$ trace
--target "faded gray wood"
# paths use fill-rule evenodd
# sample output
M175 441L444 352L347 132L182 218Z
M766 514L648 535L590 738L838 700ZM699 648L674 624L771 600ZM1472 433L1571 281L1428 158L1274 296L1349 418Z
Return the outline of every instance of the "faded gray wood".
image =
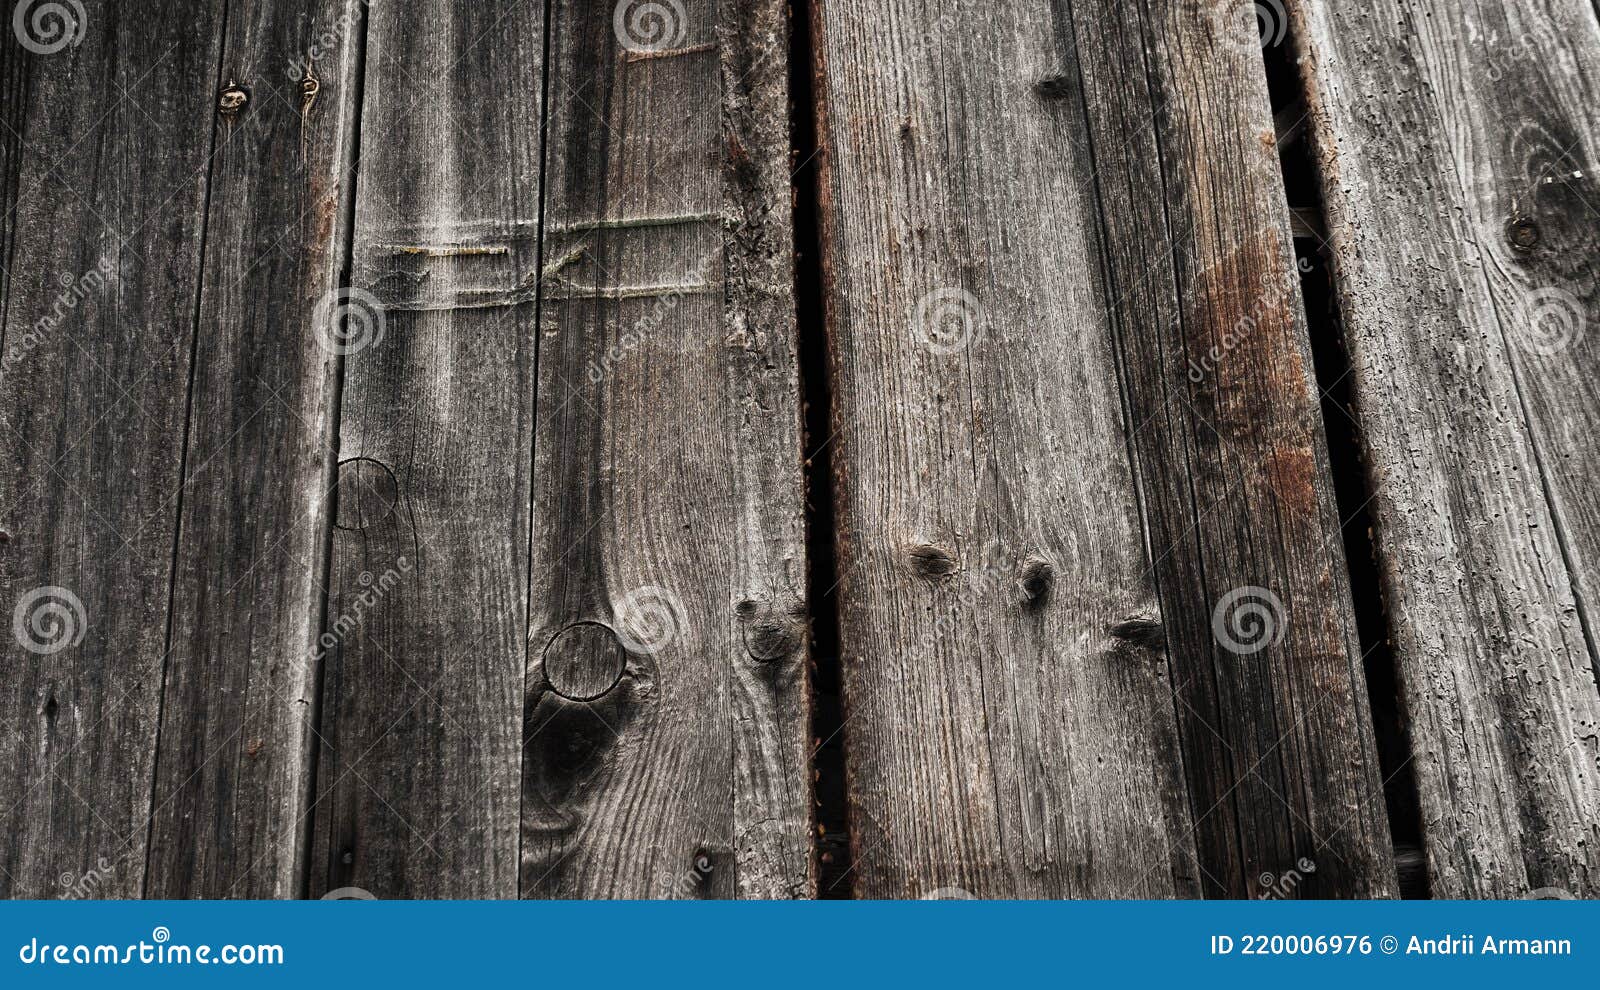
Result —
M1080 102L1056 90L1077 85L1073 51L1060 43L1048 5L947 3L932 17L921 4L832 0L816 10L825 270L834 367L840 612L856 894L867 897L943 896L959 890L982 897L1195 897L1201 890L1159 606L1126 440L1091 163Z
M86 890L103 897L139 897L144 879L190 356L201 262L201 239L222 36L222 9L211 2L174 2L136 11L98 4L70 35L77 43L17 60L8 24L1 102L25 122L8 163L8 246L0 394L0 608L24 614L24 635L0 638L7 673L0 688L0 895L45 898Z
M522 828L522 896L611 897L800 897L812 889L802 491L786 101L787 26L783 4L771 0L673 5L597 5L574 0L553 5L538 396ZM569 671L595 667L611 675L573 679Z
M1432 892L1439 897L1516 897L1549 886L1587 897L1600 893L1600 723L1593 616L1600 555L1600 504L1594 496L1600 404L1593 373L1600 361L1595 224L1600 27L1587 0L1479 4L1328 1L1291 4L1300 37L1352 368L1352 391L1363 426L1386 603L1413 744Z
M1199 853L1207 897L1282 896L1282 878L1294 873L1297 897L1376 897L1396 894L1396 878L1349 585L1261 50L1262 35L1275 44L1281 17L1257 26L1255 3L1198 4L1159 0L1132 6L1092 0L1071 5L1071 24L1057 23L1067 48L1076 39L1105 243L1105 267L1136 463L1171 658ZM1059 91L1035 87L1064 120L1078 112L1078 78L1066 75Z
M323 302L338 284L347 235L342 197L350 186L354 66L361 7L352 0L273 0L229 5L217 107L243 91L248 100L234 112L213 112L218 129L213 157L183 480L162 717L152 813L149 897L293 897L301 891L310 790L310 746L332 492L336 353L320 343Z
M544 24L542 5L510 0L467 4L432 0L369 6L351 285L356 291L342 344L347 350L339 432L338 511L329 586L310 895L355 885L379 897L508 898L517 894L520 722L527 601L527 533L533 414L534 285L540 198L539 156Z

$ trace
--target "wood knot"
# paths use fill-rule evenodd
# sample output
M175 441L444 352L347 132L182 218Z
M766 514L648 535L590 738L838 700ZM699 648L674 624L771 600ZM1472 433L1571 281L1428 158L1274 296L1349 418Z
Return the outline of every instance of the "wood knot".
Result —
M772 663L784 659L797 651L805 640L804 607L784 610L772 602L746 598L735 605L735 613L743 625L742 633L746 650L750 657L760 663Z
M1049 561L1042 558L1029 558L1020 565L1017 572L1016 585L1021 603L1025 605L1039 606L1047 602L1055 581L1054 567Z
M955 573L959 565L953 552L944 547L932 544L921 544L910 547L907 551L908 561L913 571L923 577L932 580L939 580Z
M340 462L337 469L336 497L337 503L336 528L363 531L385 521L393 514L399 499L399 483L393 472L381 462L368 458L354 458Z
M250 99L249 91L230 79L228 85L219 92L218 103L218 111L226 119L231 119L237 116L246 106Z
M1507 221L1505 227L1505 237L1514 251L1523 254L1531 252L1541 240L1541 231L1536 221L1531 217L1516 210Z
M1149 650L1159 652L1165 648L1166 640L1164 626L1160 619L1149 615L1136 615L1125 618L1109 627L1108 632L1112 638Z
M1069 98L1074 93L1074 81L1070 76L1063 74L1051 74L1043 77L1035 81L1033 85L1034 92L1043 99L1062 99Z
M628 658L627 651L613 630L599 623L583 622L569 626L558 633L544 649L542 663L545 679L553 691L570 701L583 702L595 701L606 695L621 681Z

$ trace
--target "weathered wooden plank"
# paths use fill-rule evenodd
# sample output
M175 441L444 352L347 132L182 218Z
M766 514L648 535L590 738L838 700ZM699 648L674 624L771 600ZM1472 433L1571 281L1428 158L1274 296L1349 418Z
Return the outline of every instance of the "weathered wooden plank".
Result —
M557 2L552 29L532 556L533 580L525 727L521 890L525 896L796 897L812 888L802 492L786 103L787 23L777 0L602 5Z
M183 484L173 501L181 506L150 842L148 895L162 897L286 897L299 895L305 868L305 817L309 811L316 644L321 622L334 463L332 441L337 365L335 350L318 344L326 299L339 283L347 234L341 198L350 187L353 100L360 6L355 0L271 0L229 4L222 75L217 82L217 148L213 156Z
M520 723L527 604L527 533L532 433L534 283L540 198L539 161L544 25L543 5L511 0L467 4L430 0L369 6L355 227L340 433L337 522L329 588L311 896L354 885L381 897L514 897L517 891Z
M819 19L830 161L831 322L836 338L845 650L859 893L898 896L953 885L982 894L1067 896L1262 895L1261 875L1295 873L1297 892L1371 896L1395 890L1353 620L1254 22L1190 3L1077 3L1029 13L948 4L937 18L831 2ZM957 339L942 340L929 320L956 315Z
M840 606L856 892L867 897L928 896L952 887L980 896L1193 896L1200 891L1157 596L1143 537L1118 388L1082 104L1040 101L1034 82L1077 72L1071 51L1059 48L1048 6L946 4L933 16L919 4L834 0L816 7L828 319L833 340Z
M1138 473L1173 666L1199 853L1209 896L1281 896L1290 875L1296 897L1393 896L1395 875L1350 591L1261 51L1282 38L1283 18L1250 0L1200 4L1162 0L1134 7L1097 1L1073 3L1070 30L1076 39L1105 236L1105 263ZM1076 109L1074 79L1066 77L1061 92L1041 94Z
M0 604L19 621L3 640L7 675L0 690L0 816L0 895L50 898L66 891L109 897L139 896L143 885L182 446L208 172L222 31L220 5L174 1L129 9L104 4L34 35L25 70L4 72L2 103L22 108L22 139L9 258L0 389Z
M1303 56L1352 368L1352 392L1363 426L1387 607L1414 752L1433 895L1511 897L1549 886L1592 897L1600 892L1600 714L1593 616L1600 555L1600 504L1594 497L1600 405L1592 374L1600 361L1595 220L1600 38L1594 7L1584 0L1486 4L1331 0L1291 4Z

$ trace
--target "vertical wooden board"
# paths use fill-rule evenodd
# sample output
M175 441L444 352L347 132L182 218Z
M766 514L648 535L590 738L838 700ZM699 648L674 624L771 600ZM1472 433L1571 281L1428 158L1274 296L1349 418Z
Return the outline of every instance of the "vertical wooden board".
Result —
M1327 1L1292 3L1337 264L1336 275L1371 481L1384 587L1415 757L1433 895L1513 898L1543 887L1594 897L1600 886L1600 714L1592 604L1600 549L1600 507L1593 495L1600 406L1592 374L1600 355L1594 214L1600 30L1586 0L1486 4Z
M4 363L0 368L0 531L0 603L17 621L3 643L7 674L0 692L0 816L0 895L43 898L88 888L101 897L139 896L144 872L188 375L192 341L222 24L221 6L200 2L141 4L140 10L97 4L59 34L39 35L26 72L6 72L4 102L26 101L5 306Z
M1063 48L1077 47L1077 74L1049 78L1034 92L1064 116L1086 109L1106 248L1106 270L1135 451L1167 633L1207 896L1393 897L1396 881L1354 616L1262 59L1261 43L1277 43L1286 24L1273 10L1246 0L1204 3L1153 0L1136 6L1079 0L1063 28Z
M543 897L797 897L812 889L802 493L786 104L787 23L780 2L583 3L557 2L552 27L532 556L532 596L524 738L522 894Z
M338 281L346 242L342 197L347 190L360 7L344 0L230 3L217 106L245 99L238 109L220 112L213 160L183 484L154 799L147 895L161 897L290 897L300 893L310 781L310 734L315 688L313 656L320 628L333 474L332 422L337 362L333 349L319 342L317 321Z
M1125 436L1086 129L1080 106L1041 98L1035 84L1075 74L1048 5L832 1L816 6L827 300L834 367L840 604L856 890L860 896L1194 897L1200 890L1158 600Z
M512 0L467 4L433 1L370 5L351 282L340 345L346 352L335 531L326 628L311 896L353 885L382 898L507 898L517 893L521 685L525 652L528 518L544 17L541 4Z

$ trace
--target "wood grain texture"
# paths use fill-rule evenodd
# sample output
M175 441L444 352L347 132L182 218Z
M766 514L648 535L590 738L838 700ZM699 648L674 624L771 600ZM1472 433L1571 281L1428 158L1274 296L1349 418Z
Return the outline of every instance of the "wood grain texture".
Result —
M340 431L336 526L329 588L310 895L355 885L381 898L509 898L517 893L520 724L527 589L527 529L532 433L534 298L539 202L540 101L545 27L542 6L514 0L467 4L431 0L369 6L351 283Z
M0 603L32 620L23 635L0 638L8 673L0 690L0 816L0 895L50 898L76 889L92 872L97 897L138 897L143 883L184 423L206 191L222 33L221 7L203 2L171 2L126 9L99 5L77 33L77 43L48 54L30 54L22 70L9 71L17 52L9 47L2 102L26 108L15 182L0 385L0 531Z
M1159 603L1143 535L1119 389L1092 169L1081 102L1041 98L1035 83L1077 74L1047 6L828 1L816 10L826 294L834 365L840 606L856 894L867 897L941 896L956 889L982 897L1195 897L1200 891Z
M556 2L552 27L532 555L532 596L524 735L522 894L541 897L800 897L811 891L805 568L785 73L788 29L781 2L685 2L672 17L650 20L642 3ZM627 655L617 683L591 702L562 689L574 646L598 651L580 623L611 630Z
M1547 886L1590 897L1600 891L1600 714L1592 615L1600 548L1600 504L1593 495L1600 402L1592 373L1600 361L1595 224L1600 29L1586 0L1493 4L1333 0L1293 4L1337 264L1337 285L1352 362L1352 390L1364 430L1387 607L1414 747L1432 892L1437 897L1516 897Z
M305 867L304 820L309 811L311 734L334 464L332 438L337 365L335 352L319 343L322 302L338 284L346 240L341 199L350 182L357 4L338 0L230 3L216 108L242 90L248 99L237 111L213 110L218 133L213 159L182 487L173 500L181 506L146 891L152 897L288 897L298 895Z
M1206 896L1281 896L1282 878L1295 873L1295 897L1393 897L1396 883L1355 621L1265 76L1254 2L1197 3L1155 0L1133 5L1078 0L1056 26L1064 51L1076 43L1079 66L1046 96L1063 116L1077 112L1080 78L1104 229L1105 265L1136 461L1171 658ZM1272 43L1281 20L1262 28Z

